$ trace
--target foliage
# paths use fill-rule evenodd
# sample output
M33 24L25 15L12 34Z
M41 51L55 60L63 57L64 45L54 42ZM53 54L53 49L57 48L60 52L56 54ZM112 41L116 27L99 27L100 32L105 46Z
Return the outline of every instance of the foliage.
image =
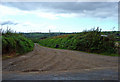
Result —
M30 39L25 38L22 34L18 33L13 33L13 32L9 30L7 31L2 33L2 50L3 56L5 54L14 53L12 52L20 54L26 53L33 50L34 44Z
M85 30L83 32L63 33L63 32L51 32L51 33L41 33L41 32L33 32L33 33L20 33L23 34L26 37L32 40L34 43L38 43L41 39L46 39L46 38L55 37L57 36L57 37L61 37L61 35L65 35L66 36L70 34L80 34L80 35L84 35L90 31L92 30ZM103 32L101 32L102 35L111 35L111 34L114 35L115 40L116 39L116 41L120 41L120 31L103 31ZM93 29L92 29L93 30ZM62 37L63 37L63 36Z
M38 43L40 39L44 39L49 38L55 36L63 35L68 34L73 34L71 33L64 33L60 32L62 33L57 32L55 33L22 33L24 36L30 39L35 43Z
M88 31L85 31L81 33L66 35L58 36L54 37L41 40L39 42L40 45L46 46L54 48L58 48L67 49L76 50L89 52L96 53L105 53L109 54L116 53L116 49L114 43L115 45L115 39L113 35L109 35L108 37L101 36L101 31L98 27L97 29L93 29Z

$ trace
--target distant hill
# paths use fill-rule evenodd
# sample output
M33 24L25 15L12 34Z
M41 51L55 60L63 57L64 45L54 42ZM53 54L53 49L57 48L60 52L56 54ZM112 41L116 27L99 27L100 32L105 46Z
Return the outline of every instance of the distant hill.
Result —
M63 35L70 34L74 34L72 33L59 33L55 32L57 33L22 33L25 37L30 38L33 42L37 42L41 39L49 38L55 36Z
M57 32L45 33L38 32L35 32L31 33L22 33L25 37L30 38L33 42L37 42L42 39L50 38L51 37L63 35L74 34L84 34L84 32L79 32L67 33L59 32L61 33ZM117 41L120 41L120 31L104 31L100 33L103 35L112 35L110 34L114 35Z

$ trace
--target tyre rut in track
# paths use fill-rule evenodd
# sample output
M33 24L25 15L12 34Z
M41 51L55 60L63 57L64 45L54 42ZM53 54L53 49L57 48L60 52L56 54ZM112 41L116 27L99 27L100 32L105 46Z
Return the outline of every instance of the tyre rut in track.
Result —
M33 51L21 56L19 56L15 58L4 60L3 61L3 71L14 71L25 72L36 71L40 72L49 71L55 71L72 70L77 70L86 69L107 67L116 67L117 69L118 63L118 59L117 57L105 56L93 54L90 54L82 52L69 50L54 49L40 46L39 44L35 44L34 50Z

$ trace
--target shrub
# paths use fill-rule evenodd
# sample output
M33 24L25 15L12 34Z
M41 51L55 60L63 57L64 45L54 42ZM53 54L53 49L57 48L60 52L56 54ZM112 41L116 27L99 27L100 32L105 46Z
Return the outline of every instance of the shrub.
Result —
M44 39L39 41L39 45L40 43L41 45L50 47L55 48L69 49L74 50L84 51L88 52L99 53L107 53L111 54L116 52L115 45L114 47L115 41L114 36L110 35L107 37L105 37L101 36L101 31L98 27L97 29L91 29L93 30L82 32L84 33L75 34L60 36L58 36L51 38Z
M21 54L28 52L33 50L34 44L30 39L26 38L23 36L22 35L22 34L17 33L13 33L9 31L10 32L3 33L2 38L2 53L4 54L8 54L13 52Z

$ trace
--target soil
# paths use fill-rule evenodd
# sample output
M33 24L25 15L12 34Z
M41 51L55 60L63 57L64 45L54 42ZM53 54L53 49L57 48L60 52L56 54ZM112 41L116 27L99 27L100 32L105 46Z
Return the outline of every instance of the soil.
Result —
M68 50L58 49L54 49L41 46L39 44L35 43L35 46L33 51L28 53L14 58L3 60L2 63L3 64L2 67L3 72L18 72L25 73L32 72L41 74L44 73L49 73L66 72L78 72L82 70L102 69L106 68L113 69L111 68L116 68L117 71L118 65L118 57L107 56L95 54L93 54L77 51Z

